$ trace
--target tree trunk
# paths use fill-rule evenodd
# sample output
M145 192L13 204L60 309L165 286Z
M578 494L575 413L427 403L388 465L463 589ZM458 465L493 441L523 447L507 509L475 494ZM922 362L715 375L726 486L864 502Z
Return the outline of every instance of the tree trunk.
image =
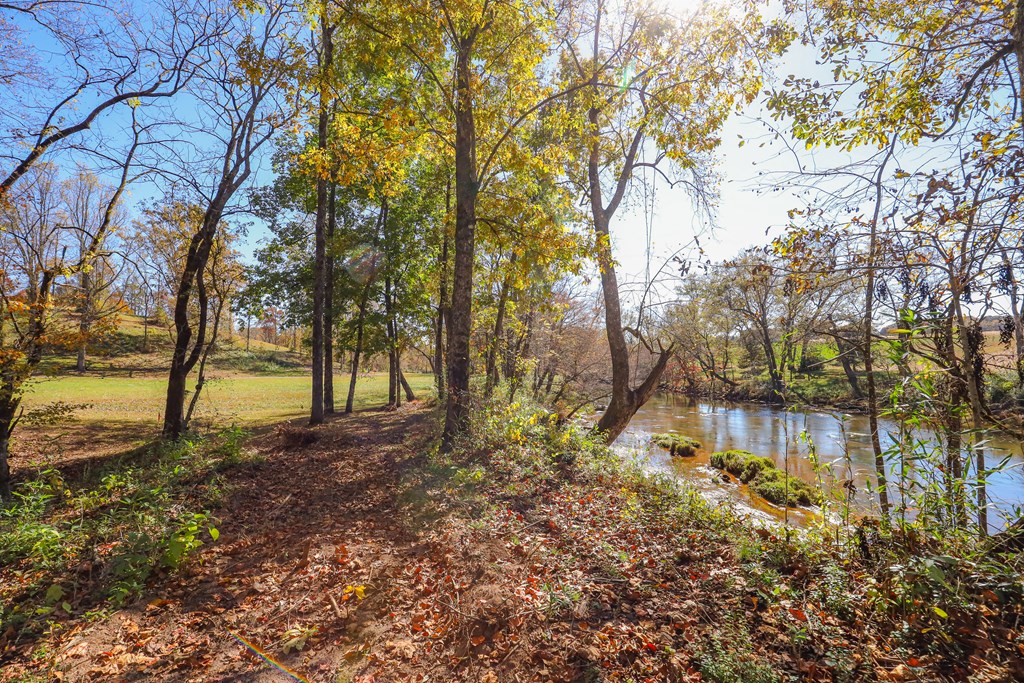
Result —
M395 389L394 406L397 408L401 406L402 402L402 391L401 382L402 374L400 353L396 345L393 351L394 361L394 371L395 379L394 383Z
M402 386L405 392L407 402L411 402L416 400L415 394L403 372L400 370L399 374L399 378Z
M326 269L324 317L324 414L335 414L334 395L334 361L333 336L335 319L334 296L334 268L333 243L336 226L336 185L331 182L328 203Z
M591 147L589 171L592 216L597 237L597 259L600 270L605 310L606 333L610 352L612 368L612 392L608 407L599 420L596 428L610 444L620 435L640 407L646 403L657 388L671 355L671 349L662 351L641 386L635 390L630 387L629 347L626 342L623 328L617 278L611 251L608 218L602 202L599 175L599 148L596 140ZM591 109L591 122L596 128L598 112Z
M863 395L853 362L851 360L850 355L854 352L855 348L843 335L833 321L832 326L832 336L835 341L839 360L851 389L854 399L861 399Z
M222 191L208 209L202 227L192 238L176 296L174 309L175 343L169 374L164 416L163 433L165 437L176 439L185 431L185 403L187 376L199 359L205 341L208 315L208 304L203 273L208 261L227 196ZM193 344L193 332L189 318L189 304L193 287L197 290L199 301L199 319Z
M944 424L946 435L946 465L944 475L946 490L946 497L949 501L950 517L953 526L963 529L967 526L966 503L964 492L962 421L961 408L966 402L964 381L955 351L954 326L954 314L951 306L936 337L935 345L942 360L947 377L944 384L947 388L945 393Z
M988 513L986 477L986 461L985 444L988 438L981 431L984 425L983 366L980 350L983 339L980 327L970 326L962 308L960 300L963 290L962 284L954 278L954 284L951 297L956 318L964 367L962 371L966 386L971 411L972 443L976 472L977 520L979 533L983 536L988 535Z
M879 167L875 180L875 196L873 216L871 223L866 268L865 301L864 317L862 323L862 349L868 398L868 412L871 442L873 450L879 500L883 525L888 528L890 507L887 486L887 480L884 457L880 442L878 420L879 407L873 361L873 324L875 277L875 268L878 246L878 224L881 213L882 193L882 179L885 168L894 150L890 145L887 155ZM895 145L896 135L893 139Z
M326 287L326 240L328 201L328 180L321 175L317 177L316 190L315 242L314 251L314 278L312 324L312 380L310 425L322 424L324 417L324 376L325 372L324 351L324 314ZM326 153L328 136L329 106L327 87L327 79L333 54L332 41L333 28L328 21L327 3L324 2L321 15L323 50L322 55L318 126L318 146L322 153Z
M761 332L762 344L768 369L771 392L769 399L770 403L785 403L785 382L783 372L780 370L769 328L766 321L760 321L759 326Z
M0 393L0 500L8 501L11 496L11 480L9 460L10 454L10 439L16 423L20 400L15 393L15 385L11 382L5 382Z
M800 345L799 358L797 371L802 374L806 374L810 371L807 359L808 351L808 347L810 339L810 335L808 334L802 338Z
M499 381L497 360L504 330L504 321L510 285L509 279L507 277L502 283L500 291L496 317L492 340L488 350L486 365L485 396L489 398L492 394ZM510 263L515 262L514 256Z
M353 412L354 398L363 343L365 314L367 303L367 297L365 293L360 305L357 319L356 342L352 355L350 379L347 395L345 413L349 414Z
M435 384L439 403L445 399L446 383L446 371L444 354L445 322L448 315L448 261L449 241L446 229L443 239L440 265L439 302L437 309L435 336L434 359Z
M472 295L475 240L476 207L478 184L475 151L475 125L470 68L473 40L461 39L456 54L455 151L455 189L456 209L455 246L450 323L451 327L448 342L448 359L449 369L445 424L442 436L442 450L450 452L458 438L465 435L468 430L470 363L470 340L472 320Z
M386 315L385 332L388 354L389 381L388 386L388 408L395 408L399 405L398 391L397 342L395 338L395 329L391 293L391 277L386 275L384 291L385 317Z

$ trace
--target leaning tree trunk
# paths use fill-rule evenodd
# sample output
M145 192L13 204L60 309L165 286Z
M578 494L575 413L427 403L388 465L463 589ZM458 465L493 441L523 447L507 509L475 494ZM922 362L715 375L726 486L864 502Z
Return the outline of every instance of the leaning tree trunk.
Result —
M600 267L605 309L605 321L612 366L612 394L607 408L597 424L597 430L610 443L620 435L636 413L650 398L657 388L672 353L671 349L662 350L644 382L636 390L630 387L630 377L629 348L626 342L623 328L617 278L611 251L608 224L604 211L600 206L600 192L596 174L592 174L592 194L597 193L597 201L592 203L594 210L594 224L598 239L598 262ZM596 168L597 144L592 149L592 168Z
M448 342L448 387L445 423L442 436L442 450L448 451L453 448L457 439L467 433L470 404L469 384L470 378L470 340L472 320L472 298L477 190L477 172L475 154L475 125L471 87L470 61L472 56L472 39L461 39L456 56L455 151L455 195L456 205L455 246L450 321L451 327Z
M489 398L499 382L498 365L498 356L504 330L504 320L506 313L507 303L510 286L509 277L502 282L500 291L496 317L491 344L488 349L485 374L485 396ZM513 256L512 263L516 261Z
M405 392L407 402L411 402L416 400L416 396L404 373L400 368L399 373L399 378L402 386Z
M357 321L356 340L352 356L350 379L344 413L349 414L353 412L354 400L355 393L363 344L365 314L367 303L365 294L360 304Z

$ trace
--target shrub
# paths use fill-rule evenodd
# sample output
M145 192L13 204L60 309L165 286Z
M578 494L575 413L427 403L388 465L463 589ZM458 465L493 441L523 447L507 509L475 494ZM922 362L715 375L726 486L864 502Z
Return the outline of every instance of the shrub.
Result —
M651 441L657 445L667 450L673 456L693 457L702 446L700 442L692 438L680 434L668 433L656 434L651 436Z

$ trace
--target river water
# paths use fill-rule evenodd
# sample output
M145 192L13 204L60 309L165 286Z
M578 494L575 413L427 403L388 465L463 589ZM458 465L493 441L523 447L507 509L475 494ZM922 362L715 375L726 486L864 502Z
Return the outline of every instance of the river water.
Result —
M873 481L874 464L868 419L865 415L839 416L830 412L788 411L759 404L719 403L673 395L659 395L642 408L616 443L622 449L635 449L649 469L687 479L713 502L729 502L756 519L784 521L801 527L816 516L817 510L784 510L766 502L735 481L724 482L721 472L709 467L710 452L731 449L742 449L773 458L778 466L812 484L819 476L812 465L805 433L813 445L820 463L830 466L832 475L822 477L832 491L838 490L838 482L848 482L844 489L853 491L852 507L855 512L865 514L877 513L877 495L867 487L869 478ZM1009 458L1003 468L989 476L990 524L993 531L1005 528L1007 518L1016 519L1017 509L1024 506L1024 459L1021 442L1007 438L991 439L987 444L986 463L989 468L1005 457ZM702 441L703 447L695 458L671 457L664 450L649 444L649 436L654 433L674 431ZM880 426L883 450L892 444L897 427L892 421L882 420ZM936 445L934 434L916 433L925 448ZM889 480L895 482L897 463L891 462Z

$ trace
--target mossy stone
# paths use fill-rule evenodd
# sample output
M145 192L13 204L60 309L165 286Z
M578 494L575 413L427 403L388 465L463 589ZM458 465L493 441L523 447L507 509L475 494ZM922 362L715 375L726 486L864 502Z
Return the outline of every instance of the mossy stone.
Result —
M651 440L657 445L668 450L672 456L693 457L702 446L699 441L681 434L669 433L658 434L652 435Z
M800 479L787 474L776 466L770 458L755 455L747 451L738 449L712 453L710 460L712 466L734 474L743 482L749 484L751 490L774 504L794 507L811 505L820 502L821 496L820 492Z

